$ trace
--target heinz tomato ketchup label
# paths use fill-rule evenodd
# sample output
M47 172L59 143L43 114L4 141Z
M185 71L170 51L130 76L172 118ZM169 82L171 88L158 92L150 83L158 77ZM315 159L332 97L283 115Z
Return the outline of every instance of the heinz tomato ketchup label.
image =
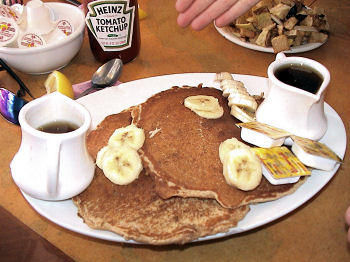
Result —
M86 16L86 23L89 29L96 39L104 51L119 51L127 49L131 47L133 34L133 28L134 18L136 10L135 6L129 7L129 0L121 1L112 1L100 0L88 3L88 12Z

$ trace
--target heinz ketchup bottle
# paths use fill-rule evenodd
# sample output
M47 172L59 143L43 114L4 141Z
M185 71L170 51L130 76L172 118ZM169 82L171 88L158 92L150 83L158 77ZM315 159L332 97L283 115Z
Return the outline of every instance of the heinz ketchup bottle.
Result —
M138 55L140 48L140 33L138 11L138 0L120 0L116 1L110 0L84 0L84 8L86 15L86 22L88 29L88 33L91 50L97 60L101 62L105 62L114 58L120 58L124 64L133 60Z

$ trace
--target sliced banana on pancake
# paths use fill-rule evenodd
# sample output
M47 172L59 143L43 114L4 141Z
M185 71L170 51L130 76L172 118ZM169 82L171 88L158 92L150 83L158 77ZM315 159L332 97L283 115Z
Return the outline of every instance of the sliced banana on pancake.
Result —
M228 98L228 104L231 109L231 115L232 115L243 122L255 121L255 113L258 105L254 97L250 95L244 86L245 85L241 82L233 79L232 75L226 72L216 73L215 81L220 81L220 87L223 91L222 95Z
M226 88L221 89L223 90L222 96L223 95L225 97L229 97L229 96L234 94L249 95L247 91L244 89L230 86Z
M219 156L222 163L224 164L224 162L225 158L230 151L241 148L245 148L249 149L250 147L247 145L239 141L235 138L230 138L232 139L228 139L221 143L219 147Z
M103 171L106 177L112 182L119 185L125 185L129 184L139 177L139 175L143 168L140 156L139 155L136 150L126 145L122 146L116 147L110 147L110 146L106 149L102 149L101 155L102 159L100 159L98 165Z
M255 112L258 106L257 102L256 101L253 97L248 94L230 94L228 98L228 105L231 107L233 105L243 108L245 108L250 111L253 112Z
M197 95L195 96L191 96L187 97L184 101L184 105L192 110L196 110L209 111L214 110L217 108L218 104L218 99L212 96L201 95Z
M261 181L262 176L262 172L261 163L257 156L248 148L238 148L228 152L225 158L223 168L223 174L227 183L232 186L234 186L242 190L247 191L255 189L259 185Z
M137 150L141 148L145 140L145 136L144 131L143 129L139 128L133 124L130 125L125 127L124 127L116 129L109 139L108 144L111 146L121 146L126 144L127 145Z
M98 151L96 159L96 165L101 169L103 169L103 160L105 155L108 151L111 148L108 146L106 146L102 148Z
M242 108L235 105L231 105L231 109L230 114L232 115L244 123L249 122L255 121L255 112L251 112L246 108Z
M186 98L185 97L184 104L185 106L200 116L204 118L211 119L215 119L219 118L223 115L224 111L222 107L220 105L218 99L212 96L198 95L196 96L190 96Z
M248 94L247 90L245 88L243 83L239 81L232 79L225 79L220 82L220 86L223 91L223 96L226 97L233 93L237 93Z

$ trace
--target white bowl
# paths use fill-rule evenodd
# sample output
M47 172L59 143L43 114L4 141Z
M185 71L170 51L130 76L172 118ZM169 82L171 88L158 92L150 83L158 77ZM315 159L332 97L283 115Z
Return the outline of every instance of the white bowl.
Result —
M80 49L83 41L85 25L85 17L83 11L79 8L70 4L49 2L45 4L52 9L56 17L61 17L63 16L69 19L74 29L73 33L67 37L56 42L50 43L43 46L23 49L6 47L0 47L0 57L6 61L11 67L25 73L32 74L41 74L50 72L61 68L68 64L74 57Z

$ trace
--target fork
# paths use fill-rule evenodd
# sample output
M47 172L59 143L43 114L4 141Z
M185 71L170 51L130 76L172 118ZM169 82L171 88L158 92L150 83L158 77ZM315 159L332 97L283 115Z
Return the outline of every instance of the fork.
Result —
M8 5L10 6L14 4L19 4L23 5L23 0L2 0L2 2L4 5Z

